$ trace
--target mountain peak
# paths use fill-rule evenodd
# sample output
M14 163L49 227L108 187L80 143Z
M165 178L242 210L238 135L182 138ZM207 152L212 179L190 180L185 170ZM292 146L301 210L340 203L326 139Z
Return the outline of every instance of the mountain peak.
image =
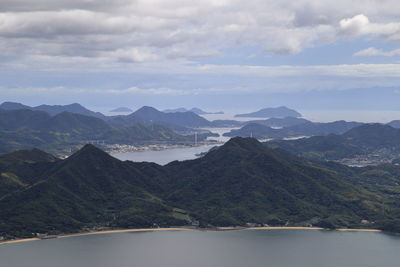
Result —
M100 152L105 153L105 152L94 145L92 144L87 144L83 146L78 152L84 153L91 152L89 153L96 152Z
M254 153L265 152L267 149L263 144L256 139L255 138L243 137L235 137L233 138L232 138L221 147L217 150L225 153L232 154L249 153L247 152Z
M94 145L90 144L86 144L79 150L69 157L67 160L73 160L77 159L80 160L90 160L97 159L95 160L104 159L115 159L107 153L100 149Z
M159 112L156 108L149 106L143 106L136 111L137 112L145 112L145 111L147 112L152 111L152 112L156 111Z

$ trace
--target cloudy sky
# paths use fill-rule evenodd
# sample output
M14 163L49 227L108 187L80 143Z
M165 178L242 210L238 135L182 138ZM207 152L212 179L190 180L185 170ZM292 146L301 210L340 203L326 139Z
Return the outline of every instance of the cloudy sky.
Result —
M0 0L0 100L17 101L32 105L44 103L59 104L79 102L90 107L104 107L152 105L161 108L197 106L212 109L253 109L268 106L286 105L301 109L376 109L400 110L400 2L396 0L246 0L206 0L198 1L176 0L35 0L33 5L32 0Z

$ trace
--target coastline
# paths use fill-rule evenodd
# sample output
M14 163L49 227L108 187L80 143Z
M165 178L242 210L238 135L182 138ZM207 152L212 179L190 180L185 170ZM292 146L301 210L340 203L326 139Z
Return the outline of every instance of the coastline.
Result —
M363 229L351 228L329 229L317 227L281 227L226 227L206 228L202 229L198 228L173 227L169 228L147 228L129 229L125 229L105 230L101 231L87 232L68 234L63 234L48 238L27 238L10 240L0 241L0 245L12 244L19 243L51 239L56 239L63 238L84 236L106 234L120 233L141 232L173 231L189 231L198 230L221 231L246 230L252 231L253 230L324 230L328 231L351 232L375 232L379 233L384 231L377 229Z

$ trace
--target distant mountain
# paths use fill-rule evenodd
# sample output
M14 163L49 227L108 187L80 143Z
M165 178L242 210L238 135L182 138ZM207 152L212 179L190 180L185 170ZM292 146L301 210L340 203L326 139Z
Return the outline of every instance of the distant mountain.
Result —
M125 107L121 107L111 110L110 111L110 112L121 113L129 113L133 112L133 110L129 108Z
M0 109L6 110L10 110L25 109L32 109L32 107L27 106L20 103L10 102L2 102L4 103L0 104Z
M337 160L345 158L351 158L360 155L376 154L374 155L379 158L389 157L396 157L396 155L400 155L400 130L387 125L377 124L365 124L354 128L340 135L334 134L323 136L316 136L304 139L294 140L278 140L268 143L269 146L282 148L296 154L307 157L317 159Z
M0 130L17 131L28 130L32 130L44 132L62 132L72 134L81 134L95 135L100 131L108 131L112 129L106 122L100 119L75 113L63 112L56 115L52 116L46 112L30 110L10 110L6 111L0 111Z
M19 149L28 149L37 147L53 153L64 154L66 150L74 150L89 141L99 141L108 144L141 144L144 142L187 142L193 140L193 136L182 136L163 126L155 124L149 124L135 123L134 125L123 127L115 127L108 122L94 117L82 115L74 113L65 112L52 116L45 112L25 109L20 110L0 110L0 153L4 153ZM208 136L200 134L198 140L204 139Z
M289 125L294 124L293 126L286 127L278 129L274 129L263 124L272 124L278 121L273 120L271 121L251 122L246 124L242 128L237 130L233 130L229 133L225 133L224 136L236 136L247 137L252 136L256 138L263 139L280 139L293 137L310 136L318 135L337 134L341 134L355 127L362 125L362 123L354 122L338 121L327 123L317 123L308 121L304 121L297 123L299 124L294 123L293 119L288 120L284 119L277 122L282 124L286 123Z
M225 113L221 111L219 112L210 112L204 111L198 108L193 108L189 110L190 109L182 108L178 108L174 109L169 109L163 110L164 113L168 113L183 112L192 112L198 115L215 114L223 114Z
M77 103L72 104L68 105L42 105L34 107L30 107L19 103L7 102L5 102L0 105L0 109L7 110L12 110L27 109L39 111L43 111L53 116L64 112L67 112L79 114L104 119L107 117L105 116L99 112L94 112L89 110Z
M192 112L183 112L165 113L158 110L152 107L145 106L131 114L126 117L132 118L136 118L152 122L153 123L165 123L167 124L187 127L202 127L209 126L210 122L207 120Z
M87 109L81 105L77 103L73 103L75 104L65 105L42 105L32 108L35 110L39 110L44 111L48 113L53 116L61 113L66 112L74 113L98 118L105 119L105 116L99 112L94 112Z
M244 114L238 114L234 116L237 117L250 117L271 118L275 118L296 117L301 117L302 115L298 112L292 109L290 109L284 106L280 106L282 107L270 108L265 108L255 112Z
M19 110L24 109L38 111L43 111L52 116L65 112L73 113L98 118L108 122L111 126L121 128L134 126L137 124L151 125L156 123L165 127L167 127L176 132L185 134L194 132L193 128L211 126L210 122L191 111L167 113L159 111L151 107L143 107L133 113L128 115L106 116L98 112L93 112L78 104L77 103L69 105L44 105L33 107L26 106L19 103L5 102L0 105L0 110Z
M318 135L337 134L341 134L349 130L364 124L359 122L349 122L342 120L341 121L337 121L324 123L308 122L291 126L286 128L295 134L293 135L300 135L307 136Z
M292 117L286 117L284 118L272 118L265 120L261 120L251 121L248 123L256 123L264 125L270 127L281 127L279 128L285 127L289 127L298 125L306 123L309 123L310 121L305 119Z
M372 188L374 181L371 175L375 168L364 169L352 168L337 164L318 163L300 158L279 149L270 149L254 139L246 138L234 138L221 147L211 151L201 158L195 160L179 162L175 161L165 166L149 163L121 162L91 145L87 145L70 157L62 161L48 161L47 172L37 171L38 180L29 182L22 173L7 172L7 177L14 181L14 187L8 187L8 192L0 198L0 235L8 237L28 237L35 233L46 233L75 232L84 228L96 226L119 227L150 227L156 225L167 226L187 224L199 219L201 225L227 226L244 225L249 222L258 224L281 225L313 225L332 228L337 227L382 227L383 222L391 222L400 216L398 205L399 197L395 194L385 193L396 189L389 184L400 179L394 174L400 171L400 167L393 166L388 172L391 178ZM36 163L25 162L24 168L28 169ZM382 216L382 205L385 201L385 217ZM368 225L362 224L363 219L374 223ZM0 192L6 185L0 181Z
M394 128L400 128L400 120L394 120L390 122L385 125L388 125Z
M223 134L224 136L233 137L239 136L242 137L251 137L259 139L278 139L289 136L289 131L287 131L283 129L276 129L257 123L249 123L239 129L235 129Z

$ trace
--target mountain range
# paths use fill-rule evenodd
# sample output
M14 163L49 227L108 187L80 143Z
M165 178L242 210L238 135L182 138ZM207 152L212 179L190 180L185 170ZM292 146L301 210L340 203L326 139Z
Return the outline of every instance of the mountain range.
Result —
M353 128L342 134L331 134L324 136L315 136L308 138L293 140L275 140L267 143L272 147L279 147L295 154L315 159L334 160L338 160L346 158L353 158L357 156L363 156L370 155L381 160L387 157L400 157L400 129L394 128L388 125L374 123L376 124L365 124Z
M26 106L20 103L9 102L0 103L0 110L24 110L43 111L52 116L65 112L73 113L98 118L108 122L111 125L117 127L126 127L133 126L139 123L142 124L159 124L178 132L193 132L193 127L206 127L211 126L211 122L191 111L168 113L162 112L152 107L145 106L128 115L106 116L98 112L94 112L76 103L68 105L42 105L35 107Z
M282 149L271 149L254 139L237 137L232 139L222 146L195 160L175 162L162 166L152 163L137 163L117 160L92 145L87 145L65 160L59 160L39 150L21 151L0 156L0 235L7 237L28 237L35 233L57 233L76 232L95 227L141 227L183 225L199 222L201 226L230 226L250 223L274 225L314 225L331 228L338 227L358 227L385 228L395 225L400 217L398 190L400 168L394 165L387 169L379 185L375 183L383 171L383 167L351 168L339 164L312 161L292 155Z
M88 109L77 103L75 103L67 105L41 105L34 107L27 106L20 103L10 102L5 102L1 104L0 105L0 110L15 110L26 109L38 111L43 111L51 115L52 116L65 112L67 112L79 114L104 119L106 118L106 116L99 112L94 112Z
M193 136L183 136L178 134L164 126L156 124L145 124L139 122L128 126L116 127L108 121L93 117L74 113L65 112L52 116L46 112L27 109L20 109L18 110L0 110L0 153L4 153L19 149L24 149L36 147L58 154L64 154L71 150L73 151L88 142L102 142L106 144L127 144L131 145L135 144L165 142L192 142ZM198 140L202 140L208 136L208 133L198 135Z
M246 124L241 128L232 130L229 132L224 134L224 136L234 137L235 136L247 137L251 136L260 139L279 139L306 136L322 135L335 134L341 134L355 127L362 125L362 123L356 122L337 121L328 123L320 123L294 118L287 118L283 119L271 119L264 121L252 121ZM289 125L278 129L270 127L269 125Z

